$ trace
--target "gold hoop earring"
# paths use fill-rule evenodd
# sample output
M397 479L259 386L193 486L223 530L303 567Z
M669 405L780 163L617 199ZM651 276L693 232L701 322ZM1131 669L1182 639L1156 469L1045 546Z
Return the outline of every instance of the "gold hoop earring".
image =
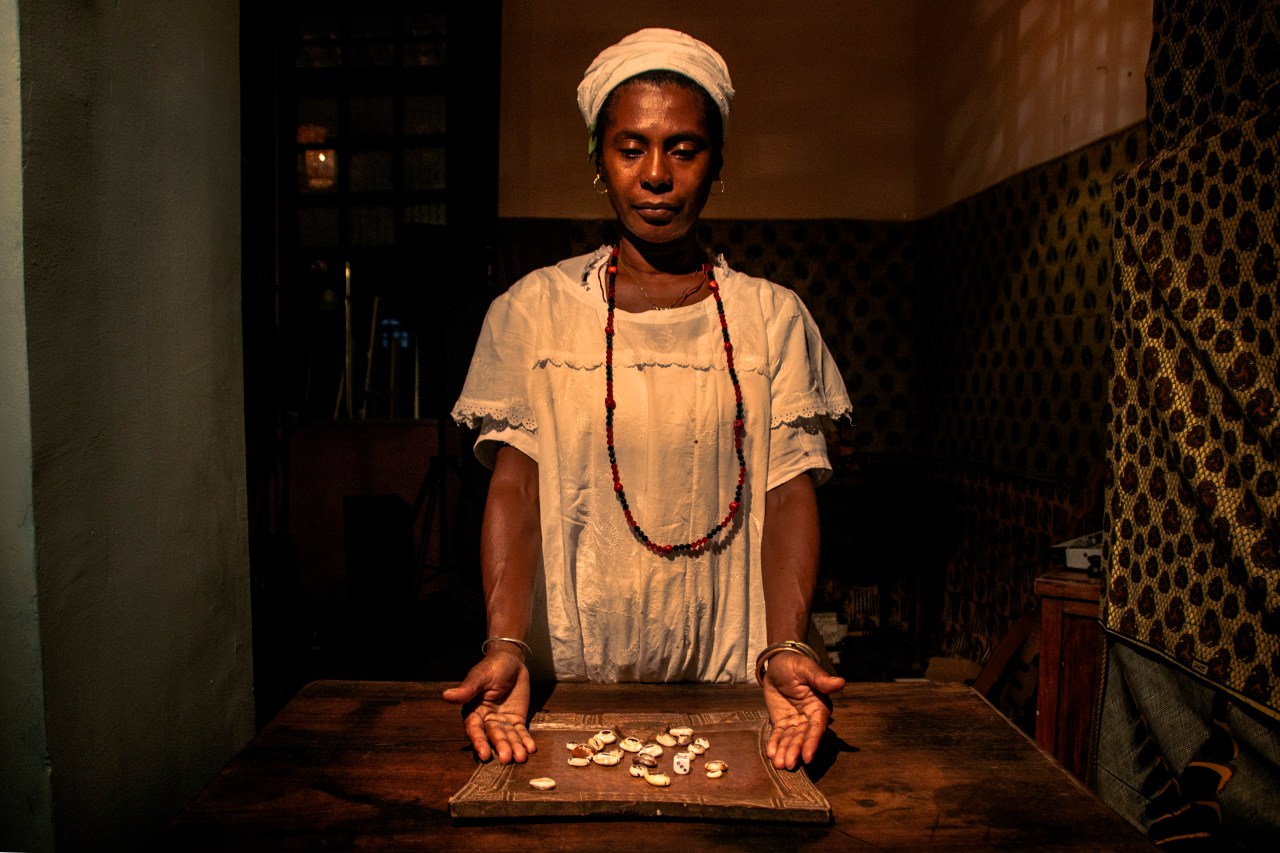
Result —
M602 183L601 176L598 172L593 181L593 187L596 193L600 195L608 194L609 190L607 184Z
M716 195L723 195L725 192L725 182L721 179L717 178L713 183L719 183L720 187L718 192L714 193Z

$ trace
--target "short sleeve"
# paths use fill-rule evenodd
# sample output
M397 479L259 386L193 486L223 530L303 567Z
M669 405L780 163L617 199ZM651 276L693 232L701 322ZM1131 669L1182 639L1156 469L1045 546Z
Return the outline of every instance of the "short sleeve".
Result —
M826 439L822 429L823 418L819 415L777 425L771 429L766 489L771 490L806 472L813 477L815 485L822 485L831 475L832 471L827 449Z
M512 444L528 454L538 429L529 389L535 327L525 307L508 291L493 302L486 315L461 394L451 413L454 420L465 427L483 430L474 448L478 459L491 467L498 443Z
M841 374L808 310L794 292L784 290L770 328L771 412L771 429L786 424L795 424L821 416L835 419L850 414L851 406ZM824 441L820 429L816 437L818 441Z
M538 458L537 435L527 430L485 418L482 422L479 435L474 445L474 452L478 460L491 471L494 467L498 449L501 445L509 445L519 450L536 462Z

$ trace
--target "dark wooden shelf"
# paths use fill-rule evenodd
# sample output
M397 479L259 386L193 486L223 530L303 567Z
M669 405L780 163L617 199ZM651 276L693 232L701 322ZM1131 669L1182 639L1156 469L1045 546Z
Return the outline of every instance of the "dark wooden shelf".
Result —
M1090 577L1082 570L1057 569L1040 576L1035 583L1036 594L1041 597L1041 641L1036 731L1036 741L1082 781L1092 784L1092 736L1101 668L1102 637L1098 617L1101 581Z

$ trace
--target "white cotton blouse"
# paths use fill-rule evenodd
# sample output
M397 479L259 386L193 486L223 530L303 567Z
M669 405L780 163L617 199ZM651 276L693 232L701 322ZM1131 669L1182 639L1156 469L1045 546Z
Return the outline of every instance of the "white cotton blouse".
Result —
M793 290L730 270L720 258L716 268L745 406L746 485L737 519L712 548L698 554L654 555L631 533L613 488L605 434L605 326L607 314L603 284L608 248L530 273L491 303L453 419L482 431L476 443L477 458L491 467L499 443L511 444L538 462L542 551L529 638L533 675L573 681L748 681L766 637L760 544L767 490L808 471L821 482L831 475L821 418L845 416L851 409L842 378L808 311ZM735 401L714 297L690 306L642 313L616 312L614 346L615 446L620 475L634 517L653 542L678 544L704 537L727 513L739 476L733 437Z

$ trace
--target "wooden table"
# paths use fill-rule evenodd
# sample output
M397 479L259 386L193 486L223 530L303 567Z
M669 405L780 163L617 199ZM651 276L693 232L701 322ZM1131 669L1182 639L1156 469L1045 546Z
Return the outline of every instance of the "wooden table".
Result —
M1001 716L978 693L961 685L930 683L851 683L835 700L835 721L809 773L832 806L832 825L705 821L526 820L499 822L456 821L449 816L448 798L465 784L475 769L473 754L462 736L458 709L439 700L441 684L320 681L305 687L172 823L157 849L188 851L414 850L541 851L663 848L745 850L1148 850L1145 839ZM553 712L579 713L648 710L680 713L760 707L759 688L709 685L561 685L535 694L534 706Z

